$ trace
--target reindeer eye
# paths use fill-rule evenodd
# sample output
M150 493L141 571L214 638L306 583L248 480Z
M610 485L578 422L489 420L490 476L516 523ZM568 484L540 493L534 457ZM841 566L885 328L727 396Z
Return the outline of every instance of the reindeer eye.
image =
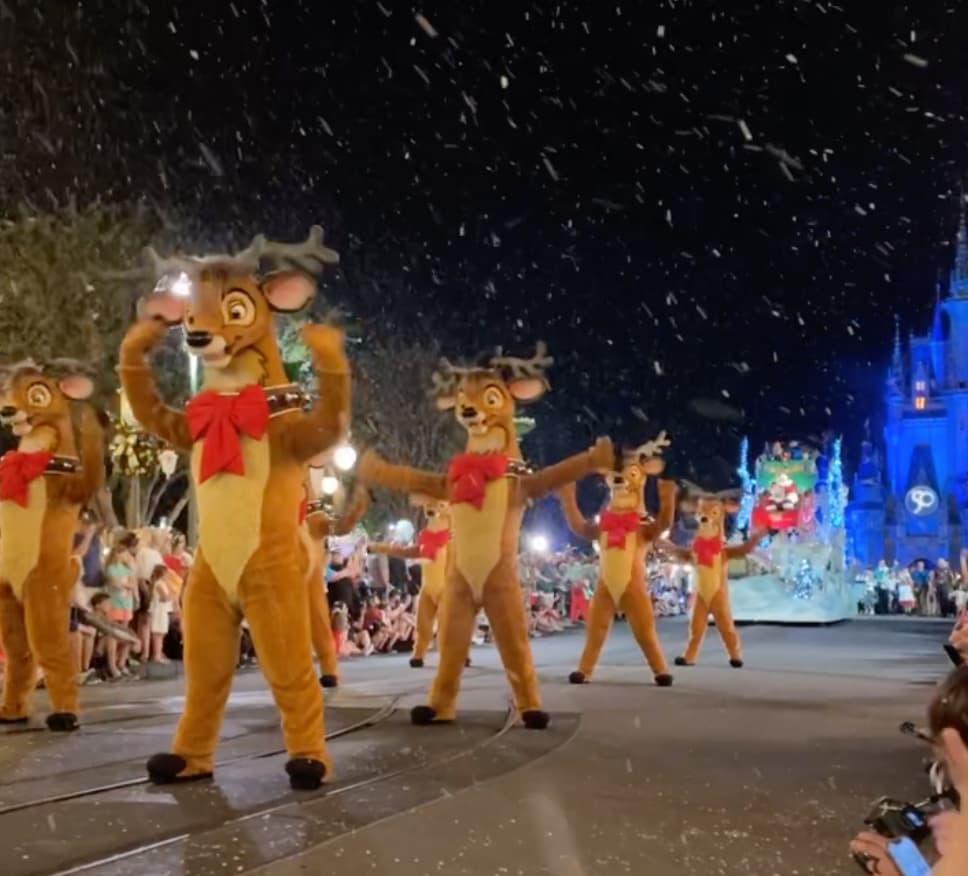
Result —
M31 386L28 390L26 396L28 404L33 407L40 408L46 408L52 403L52 394L46 385L38 383Z
M228 293L222 303L223 315L227 323L246 326L251 325L255 318L255 306L251 298L241 290L233 290Z
M483 397L485 405L490 408L498 408L504 405L504 396L498 388L492 386L486 390Z

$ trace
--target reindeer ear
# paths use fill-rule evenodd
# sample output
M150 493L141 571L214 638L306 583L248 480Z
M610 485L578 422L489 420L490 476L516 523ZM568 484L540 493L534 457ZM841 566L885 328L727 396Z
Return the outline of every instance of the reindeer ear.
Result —
M542 397L547 390L547 385L543 379L532 377L524 377L520 378L514 378L508 381L507 386L508 390L513 398L522 402L528 402L535 401Z
M303 309L313 297L316 291L316 285L312 278L299 271L280 271L267 277L262 281L261 288L272 310L279 312L291 313Z
M413 507L418 508L422 508L432 503L431 498L425 494L417 492L409 494L409 504Z
M443 396L437 396L435 400L435 404L438 410L443 411L452 410L456 405L456 396L448 395Z
M723 501L724 510L728 513L737 513L740 509L740 504L734 499L728 499Z
M186 300L169 292L156 292L142 298L138 304L138 312L140 317L147 319L159 319L167 325L172 326L180 324L183 320Z
M77 374L62 378L58 381L58 385L62 393L69 399L77 401L86 400L92 396L95 388L94 383L89 377Z
M678 504L679 510L687 514L695 513L699 503L693 498L687 496L680 500Z

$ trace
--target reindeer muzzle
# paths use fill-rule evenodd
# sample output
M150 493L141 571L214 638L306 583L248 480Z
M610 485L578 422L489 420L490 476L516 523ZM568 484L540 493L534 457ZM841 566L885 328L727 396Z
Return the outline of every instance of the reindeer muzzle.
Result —
M212 333L205 331L187 331L185 338L186 344L193 349L202 349L206 347L212 342L213 338Z

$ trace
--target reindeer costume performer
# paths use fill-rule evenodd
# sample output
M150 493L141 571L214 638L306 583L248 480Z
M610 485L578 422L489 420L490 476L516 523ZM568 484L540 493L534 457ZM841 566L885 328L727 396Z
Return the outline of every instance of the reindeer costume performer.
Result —
M665 542L664 546L681 559L694 564L696 577L697 592L690 620L689 639L684 655L675 658L676 666L694 666L708 627L708 617L712 614L732 667L741 668L743 664L740 638L733 621L729 600L727 577L727 565L729 560L749 555L765 534L761 531L753 534L744 544L725 546L725 514L738 512L739 507L731 492L715 494L703 494L684 505L694 505L699 527L697 536L688 550Z
M418 533L416 546L408 546L390 543L371 543L367 549L372 553L385 554L397 557L422 561L421 585L417 603L416 636L413 654L409 662L412 668L423 668L424 659L434 637L434 627L446 583L451 529L450 507L448 502L435 500L426 496L411 496L412 504L422 507L427 520L427 526Z
M316 789L330 769L324 741L322 696L312 665L306 567L300 563L298 518L307 463L340 441L347 425L350 380L341 331L322 325L304 325L302 336L313 355L319 398L307 412L303 395L286 378L274 328L273 311L296 312L310 301L321 266L338 262L337 254L322 245L322 230L316 226L302 245L270 243L260 236L238 255L161 259L150 250L158 277L186 274L192 283L188 299L160 290L142 301L143 319L130 328L122 344L119 371L134 416L149 431L191 455L191 467L198 498L200 541L183 602L186 700L170 753L156 755L147 762L150 779L162 783L211 777L222 716L236 665L240 621L246 618L264 672L281 715L284 741L290 757L286 767L293 789ZM204 365L203 387L182 412L166 407L158 396L146 357L163 339L168 326L183 324L188 348ZM269 261L287 268L263 275L259 267Z
M305 552L309 601L310 625L312 645L320 665L320 684L325 688L337 687L339 683L338 659L330 621L330 612L324 576L324 552L323 541L331 535L340 536L351 532L366 512L369 505L368 495L365 489L357 487L351 500L340 516L335 518L329 514L324 501L316 496L311 476L307 474L305 485L305 498L300 508L301 538Z
M597 523L584 519L578 507L573 483L558 491L567 523L575 534L587 540L597 540L600 548L600 572L586 623L586 643L577 670L569 675L572 684L583 684L591 678L617 609L624 612L635 637L653 673L657 686L670 686L673 682L657 634L651 599L645 579L645 562L649 551L656 538L671 526L674 519L677 487L674 481L664 480L659 483L660 508L657 520L646 516L644 489L647 476L660 474L665 466L659 455L669 443L663 431L656 439L623 454L621 470L608 473L609 500Z
M69 731L78 728L77 672L69 636L70 597L80 572L79 561L71 556L81 508L92 499L104 481L104 440L97 414L89 404L77 405L91 396L95 386L77 364L63 359L40 365L28 361L7 369L1 374L3 385L0 418L19 439L19 447L0 458L0 637L7 659L0 724L27 723L38 663L44 673L53 711L45 720L50 730Z
M387 464L371 451L363 456L357 475L365 482L404 492L419 493L450 504L452 527L447 579L440 610L439 665L427 705L414 707L410 716L415 724L454 720L461 672L467 659L478 609L483 606L526 728L545 729L550 719L542 709L529 644L517 568L520 525L527 502L597 470L609 469L614 462L610 439L601 438L593 448L539 472L531 472L521 460L513 420L516 402L536 401L549 389L544 370L552 363L540 343L533 359L525 360L497 355L484 367L457 369L445 361L434 379L438 409L452 410L469 435L465 452L452 459L445 475Z

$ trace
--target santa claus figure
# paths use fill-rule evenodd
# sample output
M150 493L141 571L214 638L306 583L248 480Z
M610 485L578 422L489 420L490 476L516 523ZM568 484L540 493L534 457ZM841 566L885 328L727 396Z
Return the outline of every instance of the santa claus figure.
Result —
M760 497L753 513L753 526L775 530L789 529L797 526L799 516L798 512L799 496L796 486L787 473L781 473Z

